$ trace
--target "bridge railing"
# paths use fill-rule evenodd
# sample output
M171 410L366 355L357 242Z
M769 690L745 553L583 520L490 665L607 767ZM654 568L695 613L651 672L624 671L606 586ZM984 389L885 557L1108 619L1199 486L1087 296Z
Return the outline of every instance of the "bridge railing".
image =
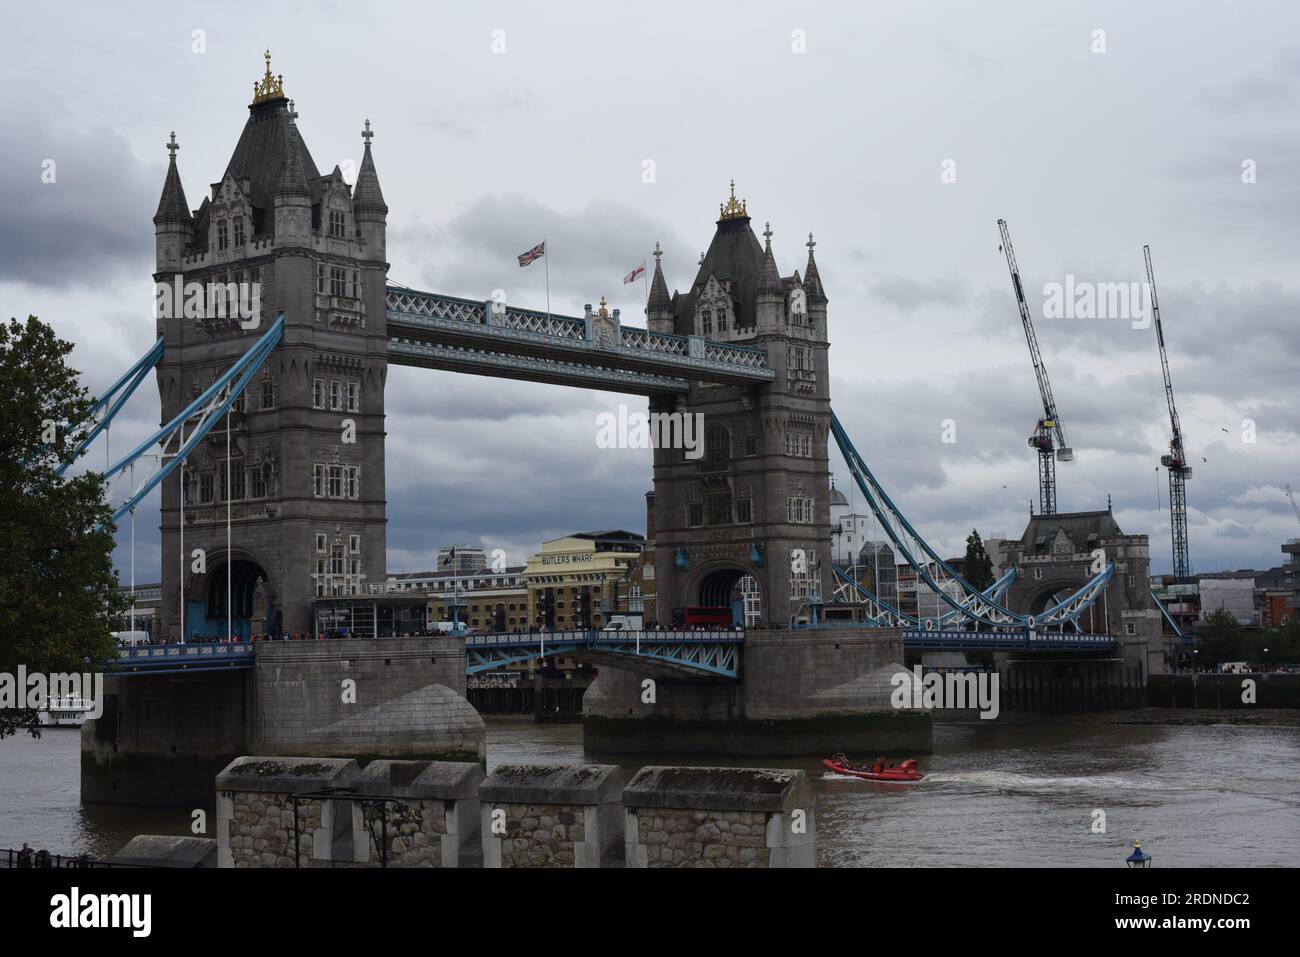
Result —
M605 631L593 629L526 633L499 633L483 635L468 635L465 639L465 649L488 648L532 647L544 643L550 645L582 645L589 646L618 644L625 645L663 643L744 644L744 632L731 631L657 630L631 631L627 630Z
M220 642L171 643L158 645L138 645L119 648L116 664L125 665L142 665L169 666L173 664L191 664L209 661L226 662L253 658L254 644L248 641Z

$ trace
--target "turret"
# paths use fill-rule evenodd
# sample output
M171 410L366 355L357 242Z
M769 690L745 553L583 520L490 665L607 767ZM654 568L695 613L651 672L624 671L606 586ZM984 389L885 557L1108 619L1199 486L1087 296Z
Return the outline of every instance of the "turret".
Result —
M756 321L758 334L785 332L785 299L784 288L771 246L772 231L768 222L764 230L765 246L756 293Z
M353 193L353 213L365 246L365 254L367 258L383 261L385 257L387 208L379 183L371 151L371 140L373 136L369 119L367 119L362 134L364 142L364 153Z
M827 300L814 257L815 240L810 232L807 244L808 252L807 266L803 280L809 316L809 325L824 334L826 330Z
M297 114L290 109L289 121L283 162L274 191L275 238L277 246L292 245L309 245L311 233L311 194L302 160L295 120Z
M167 145L170 156L169 165L158 207L153 219L156 236L156 272L180 268L185 249L193 231L193 218L189 209L177 167L176 154L179 147L173 130Z
M654 251L655 266L646 308L647 327L651 332L672 333L674 328L672 299L668 292L661 266L662 249L657 241Z

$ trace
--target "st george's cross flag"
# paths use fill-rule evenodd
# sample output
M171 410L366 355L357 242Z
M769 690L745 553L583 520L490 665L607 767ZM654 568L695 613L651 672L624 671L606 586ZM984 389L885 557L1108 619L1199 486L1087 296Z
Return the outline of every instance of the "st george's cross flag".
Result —
M645 263L643 262L623 278L623 284L629 284L635 281L645 273L646 269Z
M525 267L529 265L538 258L545 256L545 240L519 256L518 257L519 267Z

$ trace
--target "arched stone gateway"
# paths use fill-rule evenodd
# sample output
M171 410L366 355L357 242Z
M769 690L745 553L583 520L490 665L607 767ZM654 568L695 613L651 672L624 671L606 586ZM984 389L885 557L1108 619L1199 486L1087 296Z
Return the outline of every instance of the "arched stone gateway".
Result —
M726 608L732 611L732 624L750 628L758 626L762 619L762 603L760 587L757 580L750 570L740 566L727 565L704 570L692 590L697 597L696 606L707 608Z
M260 634L269 632L282 617L275 601L275 588L268 571L256 556L236 550L230 560L223 554L209 555L206 574L192 577L187 598L188 611L185 626L186 638L223 637L227 634L227 610L229 601L231 625L229 630L233 637L247 639L254 633Z

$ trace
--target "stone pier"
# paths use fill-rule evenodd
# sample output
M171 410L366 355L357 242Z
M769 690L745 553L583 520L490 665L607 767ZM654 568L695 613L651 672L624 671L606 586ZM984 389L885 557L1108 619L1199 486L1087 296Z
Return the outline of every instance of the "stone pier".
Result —
M740 680L670 677L603 664L584 698L584 746L588 751L612 753L699 753L756 755L824 755L836 752L914 755L931 751L931 717L926 711L896 710L891 703L891 675L905 669L901 630L873 628L827 628L821 629L754 631L746 635Z
M468 761L480 763L485 759L485 723L467 700L463 638L434 638L359 639L257 643L254 669L107 678L103 717L86 722L82 730L82 799L91 802L198 807L211 806L213 777L236 757L247 754L356 758L363 763L376 758Z

